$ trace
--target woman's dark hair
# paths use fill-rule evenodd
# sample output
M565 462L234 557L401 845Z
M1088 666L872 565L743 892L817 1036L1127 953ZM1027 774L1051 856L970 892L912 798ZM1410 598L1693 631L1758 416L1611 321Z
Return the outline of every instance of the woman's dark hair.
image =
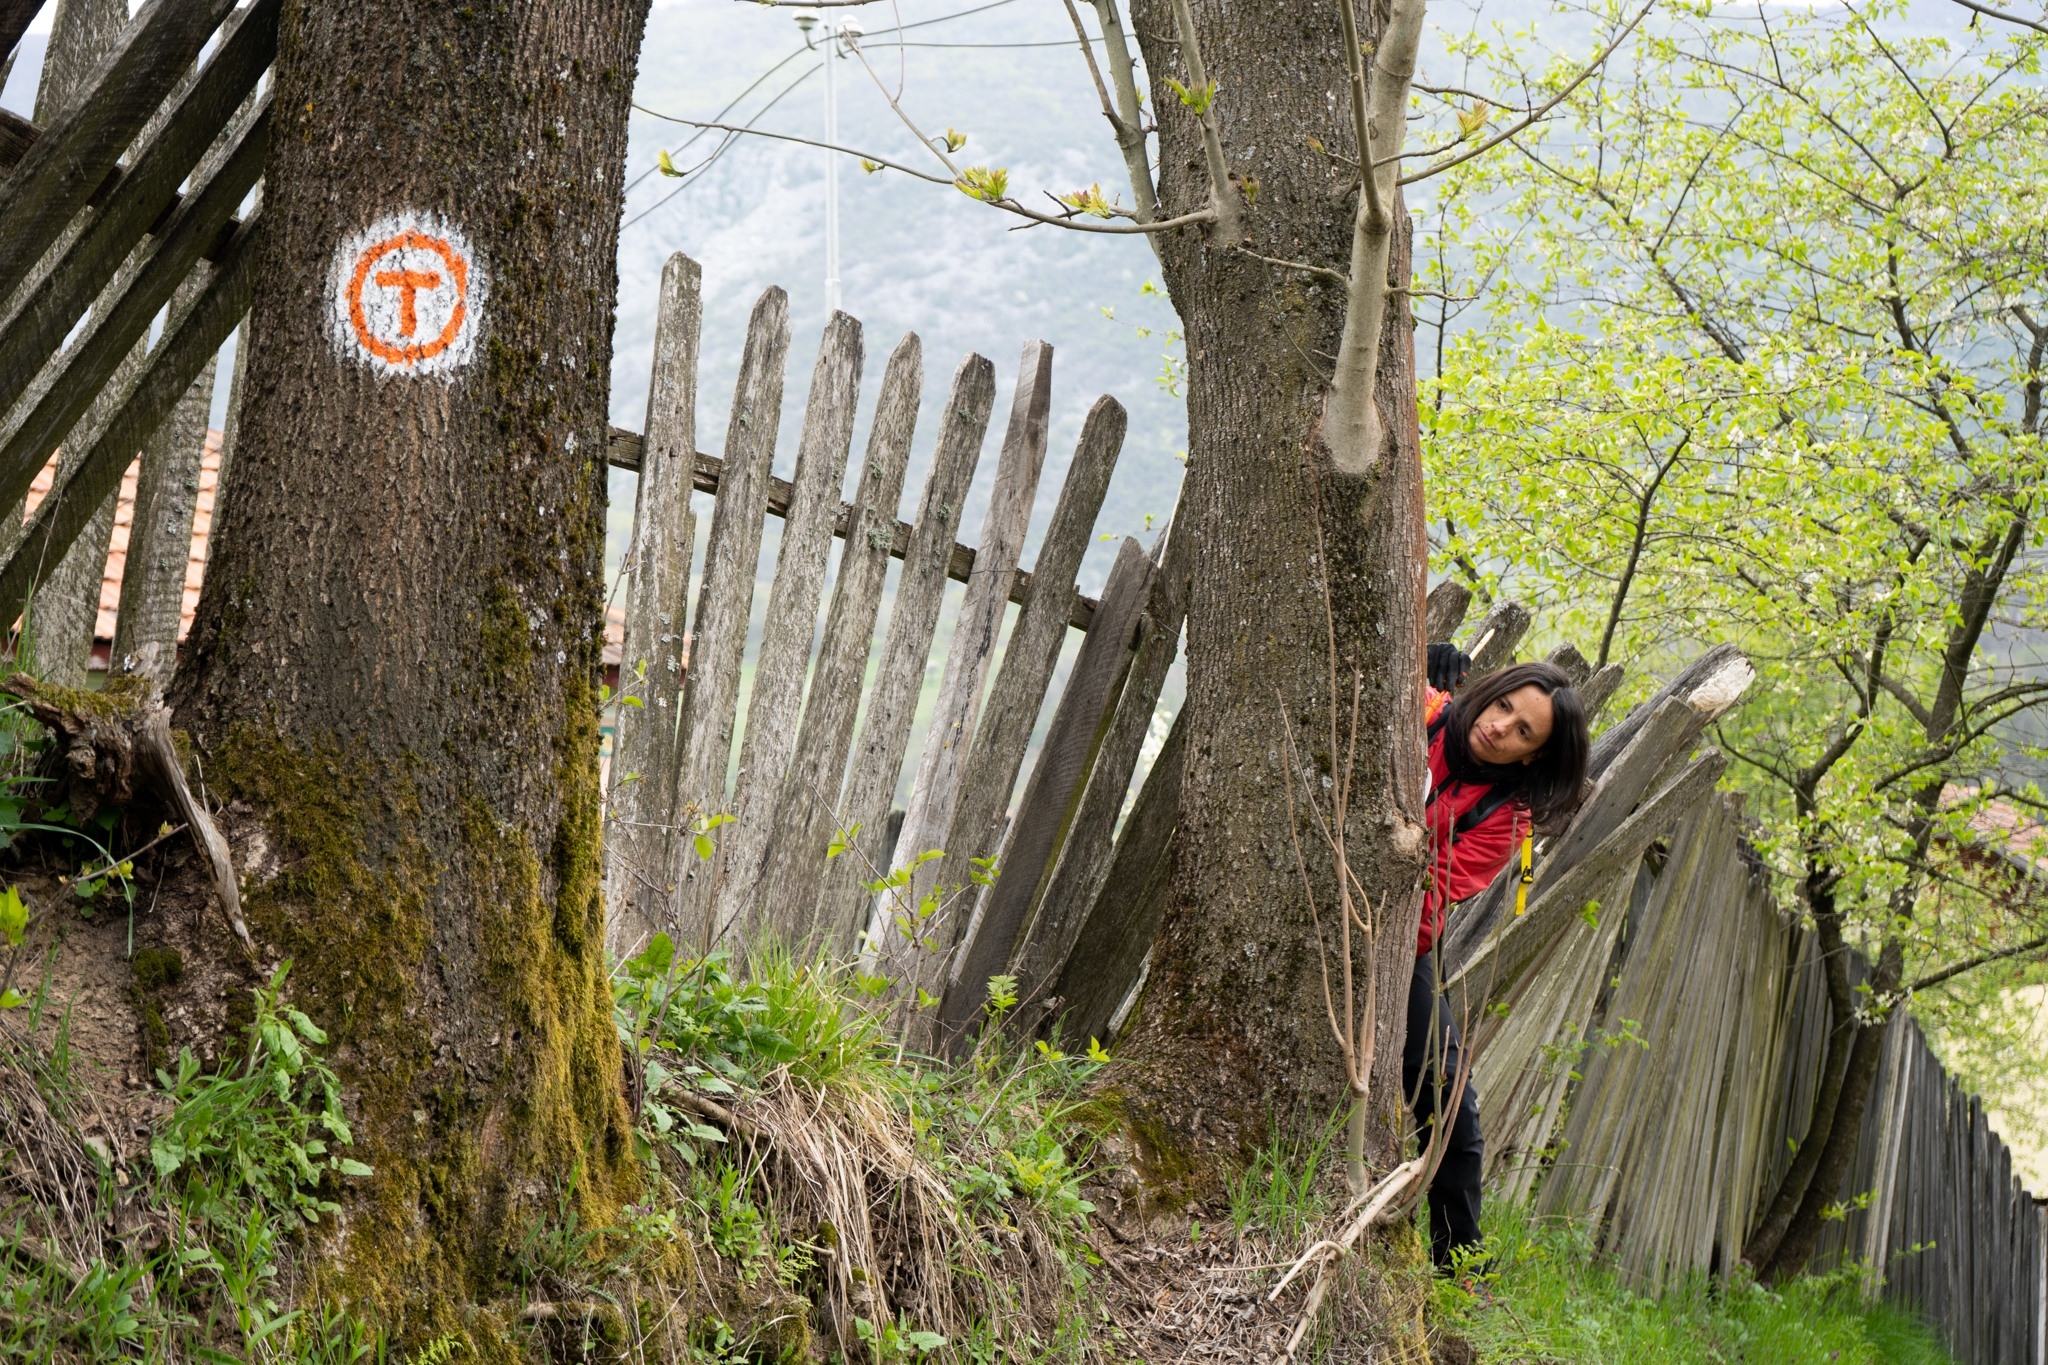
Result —
M1547 661L1515 664L1471 680L1452 702L1444 735L1445 751L1453 778L1483 782L1514 790L1528 805L1537 824L1549 824L1568 814L1576 804L1587 771L1590 746L1586 715L1568 674ZM1527 764L1495 765L1478 760L1468 750L1470 724L1502 698L1531 685L1549 695L1554 713L1551 737Z

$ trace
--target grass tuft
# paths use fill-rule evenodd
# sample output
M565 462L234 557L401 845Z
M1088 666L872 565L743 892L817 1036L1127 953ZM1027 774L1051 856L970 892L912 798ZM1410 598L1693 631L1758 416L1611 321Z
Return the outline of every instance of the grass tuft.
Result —
M1598 1254L1591 1229L1582 1224L1540 1219L1521 1206L1496 1203L1486 1207L1484 1256L1491 1258L1435 1283L1431 1316L1440 1331L1468 1341L1480 1362L1596 1362L1600 1365L1721 1365L1733 1362L1781 1365L1808 1361L1844 1365L1954 1365L1929 1328L1893 1307L1864 1301L1868 1275L1860 1266L1801 1279L1772 1290L1744 1278L1719 1281L1702 1278L1668 1287L1657 1299L1635 1291L1618 1268Z

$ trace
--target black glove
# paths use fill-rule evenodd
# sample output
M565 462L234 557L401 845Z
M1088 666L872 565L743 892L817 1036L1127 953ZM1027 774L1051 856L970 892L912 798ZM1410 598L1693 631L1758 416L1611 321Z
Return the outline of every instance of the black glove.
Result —
M1432 643L1427 646L1426 676L1430 685L1442 691L1452 691L1464 684L1472 660L1450 643Z

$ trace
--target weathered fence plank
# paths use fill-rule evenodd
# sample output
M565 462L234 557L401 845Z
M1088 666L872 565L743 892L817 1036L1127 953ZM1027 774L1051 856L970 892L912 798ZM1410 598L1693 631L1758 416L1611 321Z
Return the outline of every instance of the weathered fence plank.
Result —
M959 799L947 834L937 880L946 885L968 885L973 861L995 856L1002 823L1060 655L1077 590L1074 579L1093 537L1093 529L1126 432L1126 411L1113 398L1103 397L1089 411L1034 567L1031 594L1018 615L975 728L973 744L963 771ZM951 950L963 935L940 939Z
M1138 980L1162 919L1172 866L1171 845L1178 814L1178 797L1184 767L1185 709L1174 724L1117 839L1108 872L1087 914L1053 992L1064 1002L1059 1024L1067 1037L1111 1039L1111 1025L1127 995Z
M778 432L789 341L787 294L773 286L758 299L751 315L725 441L726 463L707 541L707 557L691 634L691 662L685 676L681 706L677 808L682 815L706 816L724 810L742 661L756 579L770 467ZM692 866L681 878L681 914L709 913L710 905L704 869Z
M793 498L784 524L754 678L731 809L734 818L721 843L722 881L715 898L717 922L722 930L749 915L765 871L765 858L789 757L794 749L804 683L817 627L817 617L851 441L864 357L864 338L859 322L841 311L829 318L809 387L793 482Z
M938 444L904 560L878 674L848 771L840 806L841 827L853 831L853 846L836 861L819 890L815 919L819 940L844 950L866 929L868 899L861 886L879 877L889 858L885 846L886 821L903 762L946 583L954 539L991 415L994 393L993 365L980 355L969 355L956 371L947 399ZM869 942L862 951L874 951L880 944Z
M1009 426L999 458L995 484L977 548L976 562L948 650L932 718L890 870L912 867L921 852L940 848L950 828L985 680L1026 530L1045 450L1053 348L1041 341L1025 345ZM900 936L890 942L884 972L905 986L931 990L938 982L944 954L926 949L910 937ZM926 863L896 900L913 906L937 885L938 869ZM956 931L936 923L929 928L949 943Z
M1449 642L1463 621L1473 596L1471 590L1454 580L1448 578L1439 582L1427 595L1425 606L1426 639L1431 643Z
M1020 999L1043 999L1056 1017L1063 1004L1056 985L1108 872L1118 820L1126 803L1134 771L1151 728L1163 686L1177 654L1185 609L1187 547L1192 537L1174 538L1170 523L1154 546L1155 571L1139 628L1140 641L1088 779L1086 791L1028 926L1012 956L1010 972L1018 978Z
M4 182L0 180L0 298L7 297L80 210L200 52L206 40L233 8L233 0L153 0L132 19L115 48L100 64L85 89L51 121Z
M1083 644L1000 854L1000 878L984 895L973 926L964 937L938 1013L943 1036L962 1038L981 1010L988 978L1003 971L1042 891L1045 876L1078 803L1083 782L1101 739L1115 693L1129 667L1131 643L1154 570L1138 541L1126 537L1113 568L1095 624ZM1043 1014L1044 997L1020 995L1018 1009L1032 1011L1022 1026L1029 1031Z
M670 929L677 849L678 739L690 573L695 541L695 519L690 503L695 452L695 412L701 341L701 268L691 257L675 252L663 266L646 419L646 449L638 485L632 536L626 555L626 604L616 729L609 778L606 842L606 891L612 948L624 956L657 930Z
M67 356L61 376L0 444L0 507L18 504L51 451L65 438L200 259L201 249L222 226L259 177L271 133L267 94L240 144L202 189L178 205L151 258L119 300L92 325L91 333Z
M116 490L135 451L159 427L209 358L215 355L248 308L253 282L250 258L260 213L244 226L229 253L187 315L172 320L148 364L67 483L55 489L39 505L29 527L0 570L0 611L10 620L26 609L40 564L59 559L77 538L104 499Z
M57 349L154 224L169 224L179 187L232 119L273 58L280 0L260 0L240 20L120 179L118 186L85 223L84 229L63 248L56 263L0 328L0 410L13 403Z
M922 344L914 332L905 336L887 363L862 472L847 525L833 601L793 757L784 776L762 887L755 906L752 937L769 932L795 944L812 938L819 887L828 872L826 861L890 558L890 548L918 412L922 378Z

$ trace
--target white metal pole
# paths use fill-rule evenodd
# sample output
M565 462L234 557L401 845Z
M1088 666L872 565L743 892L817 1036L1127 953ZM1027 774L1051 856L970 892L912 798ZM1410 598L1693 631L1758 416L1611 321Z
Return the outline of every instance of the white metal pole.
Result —
M839 310L841 303L838 184L839 153L828 150L826 154L825 290L827 313ZM825 141L834 146L838 144L836 67L841 39L838 21L828 21L824 55L825 99L826 110Z

